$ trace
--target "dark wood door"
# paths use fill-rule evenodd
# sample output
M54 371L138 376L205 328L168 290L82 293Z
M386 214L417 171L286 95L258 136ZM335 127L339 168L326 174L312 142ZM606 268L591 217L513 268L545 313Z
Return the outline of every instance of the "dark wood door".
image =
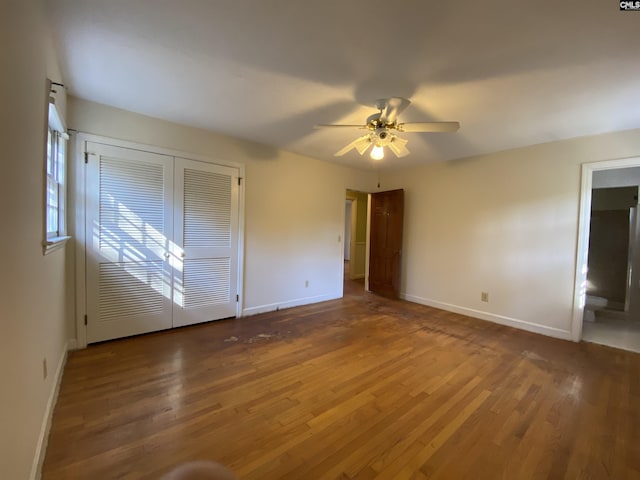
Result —
M403 221L404 199L404 191L400 189L385 192L373 193L371 201L370 246L369 273L369 289L374 293L395 299L399 297L400 287Z

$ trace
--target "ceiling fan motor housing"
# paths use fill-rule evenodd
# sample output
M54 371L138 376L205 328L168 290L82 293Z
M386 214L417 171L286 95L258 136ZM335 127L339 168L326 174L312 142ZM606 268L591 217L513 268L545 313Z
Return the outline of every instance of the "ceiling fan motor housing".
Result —
M392 142L394 136L386 127L376 128L374 135L374 143L379 146L386 146Z

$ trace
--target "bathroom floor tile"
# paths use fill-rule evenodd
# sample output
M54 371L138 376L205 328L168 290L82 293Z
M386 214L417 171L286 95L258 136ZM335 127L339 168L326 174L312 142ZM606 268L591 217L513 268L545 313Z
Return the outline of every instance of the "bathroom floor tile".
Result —
M584 322L583 327L583 341L600 344L631 351L640 352L640 321L629 319L627 315L622 312L596 311L596 322Z

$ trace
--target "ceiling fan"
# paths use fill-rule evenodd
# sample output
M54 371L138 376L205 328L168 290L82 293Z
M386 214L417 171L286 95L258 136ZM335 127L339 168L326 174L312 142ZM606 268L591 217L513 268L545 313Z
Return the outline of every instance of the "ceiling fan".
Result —
M395 132L404 132L408 133L421 132L439 133L444 132L456 132L460 127L459 122L419 122L399 123L398 116L409 106L410 101L401 97L392 97L388 99L381 99L376 101L376 106L379 112L371 115L366 119L366 125L321 124L315 127L321 128L330 127L367 129L368 133L358 138L334 154L336 156L341 156L355 148L361 156L365 153L369 147L373 146L370 156L375 160L384 158L384 147L388 147L397 157L404 157L410 153L406 146L407 140L397 136Z

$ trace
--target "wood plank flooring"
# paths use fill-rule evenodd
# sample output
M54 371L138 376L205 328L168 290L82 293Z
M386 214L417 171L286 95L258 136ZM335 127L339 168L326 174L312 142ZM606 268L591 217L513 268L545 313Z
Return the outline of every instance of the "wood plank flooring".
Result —
M228 320L101 344L69 355L55 412L43 473L43 479L155 479L175 465L194 459L213 459L230 467L240 479L627 479L640 478L640 355L600 346L556 340L406 302L389 300L358 292L362 287L350 282L344 299L235 320Z

